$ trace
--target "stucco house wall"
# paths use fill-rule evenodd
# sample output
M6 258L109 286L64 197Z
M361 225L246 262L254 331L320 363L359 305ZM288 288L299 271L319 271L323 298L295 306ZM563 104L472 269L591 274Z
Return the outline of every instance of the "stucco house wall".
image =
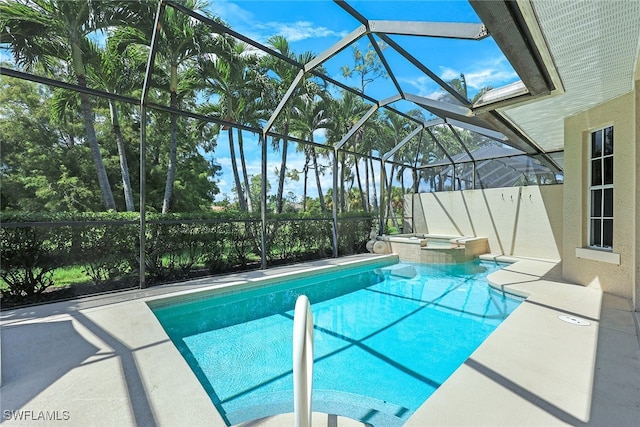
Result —
M636 237L635 256L636 269L635 276L635 285L633 295L634 310L640 312L640 218L638 218L640 215L640 116L640 58L639 56L635 76L635 102L634 106L635 110L635 124L636 168L635 172L636 180L636 218L635 233Z
M638 287L638 230L640 209L638 188L639 182L640 152L638 106L638 82L634 91L579 113L565 119L564 191L563 220L563 275L565 279L585 285L598 287L605 291L631 299L635 299L634 304L638 311L637 291ZM614 125L614 211L613 250L608 254L604 251L588 250L588 217L589 141L591 132L610 125ZM615 261L619 253L619 264Z

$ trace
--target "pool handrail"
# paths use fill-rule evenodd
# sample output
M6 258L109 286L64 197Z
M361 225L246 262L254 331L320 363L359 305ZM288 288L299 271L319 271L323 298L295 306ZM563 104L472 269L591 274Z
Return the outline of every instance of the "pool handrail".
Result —
M306 295L300 295L296 302L294 314L293 343L294 418L296 427L311 427L312 403L313 361L314 348L313 343L313 318L309 301Z

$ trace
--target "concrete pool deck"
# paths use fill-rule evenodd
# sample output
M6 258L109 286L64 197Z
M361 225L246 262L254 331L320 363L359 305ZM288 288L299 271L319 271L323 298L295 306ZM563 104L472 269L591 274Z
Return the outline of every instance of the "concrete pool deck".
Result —
M294 272L380 257L371 255L358 255L251 272L214 277L126 292L12 310L3 310L0 316L2 360L1 422L8 425L121 426L225 426L224 421L189 367L167 336L145 302L158 296L233 285ZM628 301L599 291L558 281L556 263L538 260L522 260L490 276L493 286L529 297L407 422L407 426L448 425L554 425L637 426L640 422L640 348L634 316ZM590 326L577 326L557 319L561 315L588 320ZM289 425L291 417L264 419L270 425ZM245 425L264 425L258 422Z

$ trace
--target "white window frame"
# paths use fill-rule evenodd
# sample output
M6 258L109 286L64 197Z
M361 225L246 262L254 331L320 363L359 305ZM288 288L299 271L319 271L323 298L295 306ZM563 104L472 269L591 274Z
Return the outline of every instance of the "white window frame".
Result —
M613 251L613 227L614 213L613 209L614 197L611 197L611 216L605 216L605 190L609 190L614 191L613 176L611 183L605 184L605 174L604 159L611 158L613 163L615 148L615 133L613 124L592 131L589 133L588 144L589 145L588 152L589 153L588 160L588 191L587 234L588 248L607 251ZM602 132L601 151L600 156L594 157L593 148L593 141L594 135L599 132ZM611 154L605 154L605 132L610 129L613 131L613 148ZM604 220L612 221L611 241L611 245L604 245ZM602 178L599 184L594 185L592 180L593 174L593 161L597 159L600 163L600 173ZM600 244L596 244L592 238L592 220L600 220L600 233L599 238ZM593 215L593 194L600 189L600 211L598 215Z

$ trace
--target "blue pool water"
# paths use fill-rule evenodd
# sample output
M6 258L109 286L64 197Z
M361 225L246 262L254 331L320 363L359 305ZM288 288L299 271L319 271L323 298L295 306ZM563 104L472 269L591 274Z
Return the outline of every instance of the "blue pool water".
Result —
M500 268L499 264L476 261L459 265L401 264L378 264L295 280L262 288L170 304L152 304L152 309L174 343L191 367L220 412L230 425L274 414L293 411L292 346L293 312L297 296L306 294L313 306L315 358L313 389L313 410L347 416L378 426L400 426L468 357L521 301L490 289L485 275Z

